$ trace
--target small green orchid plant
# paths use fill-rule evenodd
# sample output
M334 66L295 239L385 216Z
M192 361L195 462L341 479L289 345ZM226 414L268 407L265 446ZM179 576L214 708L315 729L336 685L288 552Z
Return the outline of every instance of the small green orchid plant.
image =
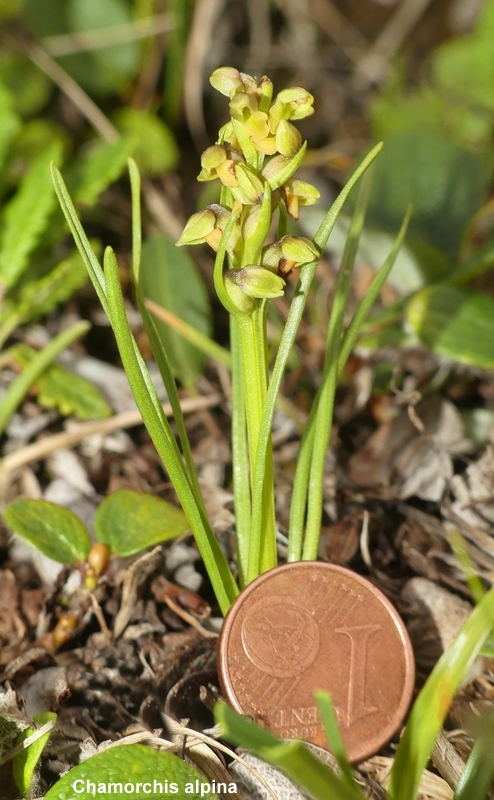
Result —
M173 410L179 440L174 436L127 321L115 254L107 247L102 267L91 247L58 169L52 165L53 182L62 208L100 300L114 330L120 355L141 415L172 482L191 527L221 609L225 614L243 586L277 564L276 531L271 433L276 398L302 315L318 261L349 193L376 157L382 145L375 146L354 172L325 217L313 240L288 234L288 218L297 219L299 207L315 203L320 195L315 187L295 177L307 147L293 123L313 113L313 96L300 87L285 88L273 100L273 84L266 76L258 80L229 66L214 71L210 83L229 98L231 120L219 130L218 142L203 152L199 181L220 180L220 201L189 218L178 245L207 243L215 250L214 283L219 299L230 314L232 390L232 451L237 547L237 576L233 572L215 537L206 512L169 360L155 321L147 306L140 275L141 243L140 176L134 161L129 161L133 214L133 276L138 304ZM315 559L322 514L322 486L325 454L328 446L334 397L338 379L364 321L390 271L406 232L407 218L389 256L345 330L344 321L359 235L363 227L368 186L367 175L362 185L337 281L328 332L323 377L302 440L293 494L289 538L289 560ZM296 267L301 270L271 374L267 358L266 316L268 301L283 294L288 276Z

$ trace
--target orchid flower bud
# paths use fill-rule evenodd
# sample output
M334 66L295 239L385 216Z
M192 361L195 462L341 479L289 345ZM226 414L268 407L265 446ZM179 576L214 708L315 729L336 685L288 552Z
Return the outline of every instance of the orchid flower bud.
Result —
M216 220L214 212L209 209L195 213L189 218L179 239L176 244L179 246L200 244L206 242L207 238L214 230L216 226Z
M266 269L262 267L254 265L249 265L239 270L232 270L225 274L249 297L256 299L267 299L282 296L285 282L282 278Z
M220 67L213 72L210 78L210 83L216 90L230 98L237 92L243 90L244 86L240 72L236 69L231 67Z
M256 303L252 298L247 295L237 283L232 276L236 274L237 270L229 270L225 275L225 288L232 303L240 311L249 314L256 308Z
M279 153L285 156L294 156L298 151L302 145L302 137L299 131L290 123L285 120L281 120L277 128L275 137L276 143L276 147Z
M235 172L237 180L237 186L232 188L232 195L244 205L254 205L261 202L264 191L264 187L260 178L252 168L244 164L238 164Z

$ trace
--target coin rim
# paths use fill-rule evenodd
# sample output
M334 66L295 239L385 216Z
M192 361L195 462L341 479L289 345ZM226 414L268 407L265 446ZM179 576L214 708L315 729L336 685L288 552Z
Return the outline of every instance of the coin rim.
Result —
M370 741L365 741L346 756L351 763L358 763L374 755L389 741L402 725L412 699L415 683L415 667L414 654L408 633L404 623L397 610L384 594L366 578L342 566L316 561L299 561L280 565L262 574L241 591L229 610L224 620L218 641L218 673L222 693L232 707L240 714L245 714L232 685L228 666L228 641L234 623L241 607L258 588L272 577L274 573L278 574L302 569L316 569L337 573L358 583L373 594L389 613L403 645L405 660L405 672L404 685L401 700L389 724L378 732Z

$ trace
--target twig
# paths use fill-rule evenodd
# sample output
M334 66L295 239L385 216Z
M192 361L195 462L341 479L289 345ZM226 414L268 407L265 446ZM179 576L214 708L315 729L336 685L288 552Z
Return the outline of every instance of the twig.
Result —
M114 26L85 31L75 34L65 34L46 37L40 40L46 52L55 57L105 48L114 45L152 37L170 30L174 27L172 16L166 12L154 16Z
M28 464L42 459L57 450L75 446L89 436L96 434L107 435L115 431L136 426L143 422L139 410L130 410L115 415L110 418L82 423L74 430L61 432L24 447L10 454L4 458L0 468L0 480L4 481L6 477ZM181 401L181 405L183 413L191 413L213 407L219 403L222 398L218 393L206 396L187 398ZM169 417L173 416L171 404L163 404L164 414Z
M87 94L49 54L41 47L37 45L28 45L26 51L29 58L47 75L51 78L62 91L88 120L106 142L115 142L119 137L119 133L109 120Z
M397 51L425 11L431 0L404 0L399 5L395 13L372 46L359 62L356 73L357 80L361 83L381 83L388 72L390 60Z
M6 763L47 733L52 730L55 724L53 721L49 721L36 730L24 740L4 754L0 759L0 766Z
M218 638L218 634L204 628L197 619L183 609L168 596L164 596L163 600L170 609L178 616L201 634L205 638Z

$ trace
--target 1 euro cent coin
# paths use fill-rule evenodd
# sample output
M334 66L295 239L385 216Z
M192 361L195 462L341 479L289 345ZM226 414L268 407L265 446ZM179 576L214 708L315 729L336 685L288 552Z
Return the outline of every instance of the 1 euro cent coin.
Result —
M282 738L298 738L326 748L327 743L314 695L320 689L327 691L332 697L348 759L354 763L372 756L395 734L403 722L412 697L415 674L412 648L404 625L396 610L383 594L367 580L344 568L320 562L297 562L278 567L260 576L241 593L227 614L220 637L218 665L220 681L224 696L238 713L252 716L261 724Z

